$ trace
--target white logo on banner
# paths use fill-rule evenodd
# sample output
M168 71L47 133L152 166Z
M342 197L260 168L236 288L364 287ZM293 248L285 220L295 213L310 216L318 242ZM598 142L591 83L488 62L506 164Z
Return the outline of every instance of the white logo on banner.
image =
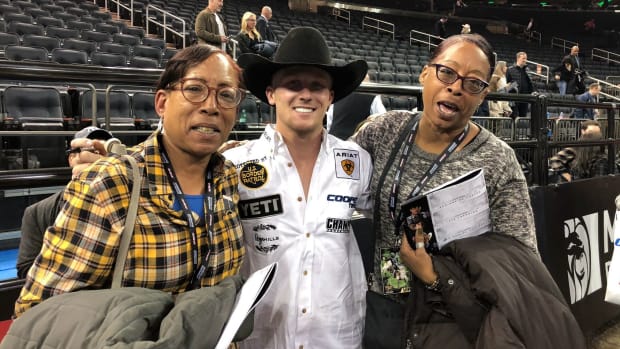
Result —
M564 221L564 235L566 243L568 263L568 268L567 272L570 295L570 303L573 304L582 299L586 296L602 288L601 267L609 262L601 263L599 243L599 213L593 213L581 217L569 219ZM602 212L603 218L603 251L606 255L613 245L613 221L610 219L609 212L606 210Z

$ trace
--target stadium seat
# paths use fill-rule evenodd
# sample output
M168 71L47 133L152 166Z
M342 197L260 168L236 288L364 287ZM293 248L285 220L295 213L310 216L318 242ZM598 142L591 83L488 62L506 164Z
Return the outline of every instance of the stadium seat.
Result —
M50 37L55 37L61 39L66 39L70 38L79 39L79 31L76 29L65 28L61 27L49 26L46 29L46 35Z
M123 30L123 34L128 34L134 36L140 37L142 40L145 36L145 31L143 28L139 27L127 27L127 28Z
M85 51L87 54L89 56L96 51L97 47L96 42L90 41L86 41L72 38L68 38L63 41L63 48L68 49Z
M156 129L160 119L159 115L156 113L154 103L155 93L151 92L135 92L132 97L132 104L133 116L135 120L137 125L141 125L143 129L144 128L151 129Z
M125 56L128 57L131 55L131 46L123 44L116 43L110 42L105 42L101 43L98 49L99 52L104 52L109 53L120 54Z
M140 37L127 34L122 34L118 33L113 35L113 42L125 44L133 46L139 45L141 41Z
M137 56L133 56L131 60L129 66L137 68L152 68L154 69L159 68L159 61L153 58Z
M45 48L21 46L10 45L5 47L5 57L10 60L19 61L25 61L23 60L32 61L38 61L43 62L48 61L48 52Z
M92 31L85 30L81 30L81 39L84 40L93 41L99 43L112 41L112 37L109 33Z
M60 40L57 38L38 35L28 34L23 36L22 41L22 45L24 46L37 47L41 47L45 48L49 53L54 49L60 47Z
M127 67L127 57L123 55L110 53L100 52L93 52L91 55L91 64L103 66L108 67Z
M99 18L87 15L86 16L82 16L78 19L82 22L85 22L91 24L93 27L94 28L97 24L104 23L104 20L103 20Z
M24 13L29 15L37 21L35 22L39 22L39 18L42 17L49 17L52 15L49 11L34 7L23 10L25 11L24 12Z
M395 76L395 83L398 85L411 85L411 78L409 74L405 73L396 73Z
M162 56L162 49L158 48L159 47L154 47L142 45L137 45L133 47L133 56L147 57L150 58L157 60L158 64Z
M87 51L57 48L52 51L51 56L51 61L62 64L88 64L88 56L86 52Z
M135 122L132 116L130 98L127 92L121 91L111 91L109 103L110 123L109 129L114 130L130 130L135 129ZM106 114L106 100L105 91L97 91L96 95L97 105L96 119L99 126L107 129L105 122ZM92 103L92 90L83 92L80 98L81 112L82 118L93 118Z
M55 4L49 3L51 4L44 4L39 7L42 9L48 11L51 13L60 12L64 12L64 8L61 6Z
M79 21L79 17L69 13L63 12L52 12L52 16L56 17L61 19L66 23L70 21Z
M86 10L82 9L78 7L70 7L71 8L66 8L66 12L70 14L75 15L79 17L81 17L89 14L90 13ZM73 5L75 6L75 4Z
M257 100L253 96L248 94L241 102L239 106L239 113L242 113L242 111L246 111L246 123L257 123L259 119L259 116Z
M19 45L19 37L17 34L0 32L0 50L4 50L7 45Z
M142 40L142 45L160 48L161 50L165 49L166 45L165 41L162 39L146 37L145 36Z
M10 22L9 24L8 31L17 34L21 36L28 34L44 35L44 29L43 25L20 22Z
M380 71L379 73L378 71L378 82L381 83L390 84L394 84L394 74L391 72Z
M109 34L113 34L120 33L120 31L118 27L117 26L101 22L102 23L96 23L94 27L95 31L108 33Z
M66 27L70 29L73 29L83 31L90 31L93 29L93 25L91 23L75 20L69 20L71 21L66 21Z
M53 27L64 27L64 23L62 19L57 18L49 16L41 16L36 19L36 23L42 25L47 28L48 27L52 26Z
M61 97L59 91L54 88L36 87L10 86L5 89L4 94L4 109L6 112L7 118L15 122L24 130L63 130L63 115Z
M14 12L12 13L5 13L3 17L4 20L9 23L13 22L28 23L33 23L33 19L31 15L20 13Z

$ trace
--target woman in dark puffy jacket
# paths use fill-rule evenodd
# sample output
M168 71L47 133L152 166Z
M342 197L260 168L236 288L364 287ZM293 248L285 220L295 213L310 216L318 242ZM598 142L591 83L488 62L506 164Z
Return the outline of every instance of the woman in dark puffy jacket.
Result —
M256 28L256 15L251 12L245 12L242 18L240 31L237 37L240 49L242 53L254 53L270 59L276 51L278 45L272 41L263 40L260 34Z

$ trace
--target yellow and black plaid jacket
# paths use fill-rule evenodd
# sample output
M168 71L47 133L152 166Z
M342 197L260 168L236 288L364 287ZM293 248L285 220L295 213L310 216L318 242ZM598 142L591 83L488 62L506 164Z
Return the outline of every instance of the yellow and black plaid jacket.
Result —
M58 294L83 289L95 289L109 287L131 194L130 171L128 163L117 156L110 156L95 163L68 184L64 194L65 204L55 222L45 233L42 249L27 277L25 285L15 306L15 312L17 316L41 301ZM158 140L156 134L130 150L142 169L141 193L134 233L125 264L122 287L143 287L175 293L184 291L190 282L193 273L191 239L188 224L182 212L173 210L173 189L164 170ZM238 272L244 255L243 234L237 208L239 197L237 189L238 179L234 165L216 153L208 164L214 169L216 205L213 246L206 275L201 281L201 286L211 286ZM208 250L208 232L203 221L197 228L199 260L203 259Z

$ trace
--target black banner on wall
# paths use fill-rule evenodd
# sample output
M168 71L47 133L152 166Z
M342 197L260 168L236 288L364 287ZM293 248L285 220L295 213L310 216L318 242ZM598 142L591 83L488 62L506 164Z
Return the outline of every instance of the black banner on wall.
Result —
M585 334L591 334L610 320L620 316L620 306L604 302L608 267L613 251L613 230L615 211L615 197L620 194L620 176L607 176L553 186L531 188L530 192L535 217L539 248L544 262L563 293Z

